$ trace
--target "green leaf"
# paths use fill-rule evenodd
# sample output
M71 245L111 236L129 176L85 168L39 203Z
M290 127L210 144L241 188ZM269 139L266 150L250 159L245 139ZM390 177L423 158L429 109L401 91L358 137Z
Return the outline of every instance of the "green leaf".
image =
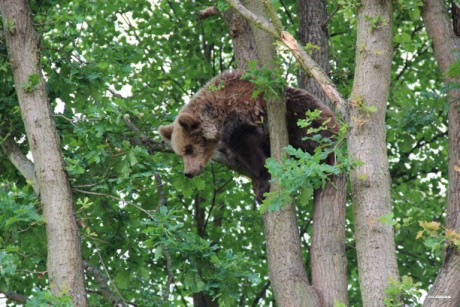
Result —
M394 214L393 212L389 212L389 213L385 215L378 218L378 221L384 224L392 226L396 225L398 223L395 219L394 221Z

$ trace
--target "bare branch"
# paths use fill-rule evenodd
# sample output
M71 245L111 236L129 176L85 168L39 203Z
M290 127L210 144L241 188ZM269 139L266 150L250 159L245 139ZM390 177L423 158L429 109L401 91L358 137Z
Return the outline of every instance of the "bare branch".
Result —
M336 108L338 110L339 110L344 118L347 118L345 110L346 103L345 101L335 87L332 81L316 62L311 58L294 38L290 33L283 31L280 37L281 42L289 48L301 65L303 69L310 73L317 81L327 96Z
M279 38L280 34L279 32L273 24L264 18L262 18L256 15L250 11L244 6L242 5L240 1L234 0L227 0L228 3L245 18L251 22L258 27L272 34L275 38Z
M103 196L116 200L125 204L127 204L134 207L143 212L151 218L153 217L149 211L144 209L141 207L131 202L114 196L109 194L82 190L80 189L74 189L76 188L72 189L77 192L79 192L85 194L99 196Z
M155 141L150 138L144 133L130 120L129 116L126 115L121 117L126 124L133 132L137 137L131 139L131 143L135 145L147 147L146 148L149 154L152 154L156 152L172 152L172 149L163 142Z

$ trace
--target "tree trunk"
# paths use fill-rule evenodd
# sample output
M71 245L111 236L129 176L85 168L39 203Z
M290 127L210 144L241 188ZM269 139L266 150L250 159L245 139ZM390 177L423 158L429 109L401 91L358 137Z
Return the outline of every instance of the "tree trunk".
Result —
M317 306L317 298L312 288L308 286L308 280L302 257L299 232L296 221L295 208L293 204L285 204L279 211L271 212L267 211L264 215L264 230L266 239L269 274L277 303L280 306ZM272 98L267 101L267 111L271 156L279 162L284 154L283 148L289 144L286 121L286 106L283 98ZM259 65L268 69L273 69L275 64L274 57L275 53L274 46L274 40L272 35L252 25L259 61ZM261 1L248 1L248 7L257 15L266 17ZM277 180L271 184L270 192L280 190Z
M237 64L238 68L244 71L248 69L248 63L253 60L257 61L258 59L257 51L252 30L250 26L249 22L233 9L229 9L229 10L223 13L223 17L229 28L231 37L232 39L233 51Z
M387 100L389 89L392 58L392 16L391 1L371 0L363 0L358 10L355 75L350 104L350 129L348 137L348 148L349 156L352 161L361 161L363 165L353 169L350 173L355 224L356 248L357 249L359 278L362 298L364 306L383 306L387 287L390 279L398 280L398 270L397 266L394 239L394 232L392 226L380 222L379 218L392 212L390 189L390 179L386 145L385 120ZM371 105L376 110L368 110Z
M47 267L51 291L55 296L72 295L75 306L87 306L79 233L74 216L72 195L70 186L65 172L60 143L52 117L50 107L40 66L39 37L33 26L29 5L26 0L19 0L15 1L1 0L0 5L4 28L4 33L17 94L30 148L33 156L41 201L43 205L44 218L46 227L48 252Z
M449 67L458 60L458 52L460 52L460 38L456 36L446 8L441 0L426 0L422 11L422 15L429 35L433 42L435 57L443 74L445 83L455 83L458 87L460 84L459 78L451 78L446 74ZM449 148L448 177L449 181L447 195L446 218L446 228L453 229L460 234L460 172L458 169L460 163L460 92L457 88L448 91L448 101L450 106L448 116L448 132ZM458 283L460 274L460 252L455 248L447 248L444 263L438 276L425 301L424 306L460 306L460 288Z
M345 243L346 199L346 176L340 175L332 178L333 184L327 184L325 188L315 192L313 220L313 228L311 248L312 285L316 290L323 306L333 306L337 302L348 303ZM329 67L328 60L328 36L325 22L327 18L326 0L300 0L299 5L299 38L302 45L309 43L319 47L319 50L312 49L312 58L324 71L328 71ZM308 74L302 73L300 77L300 85L325 103L330 105L326 95L317 81Z

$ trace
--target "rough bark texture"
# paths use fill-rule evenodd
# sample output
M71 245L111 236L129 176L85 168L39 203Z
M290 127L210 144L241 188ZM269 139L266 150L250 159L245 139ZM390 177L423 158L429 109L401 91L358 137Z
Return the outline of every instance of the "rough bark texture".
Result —
M77 226L74 216L71 189L64 168L59 138L56 131L51 112L40 67L40 58L38 45L39 39L38 35L33 27L29 5L26 0L19 0L15 1L1 0L0 5L9 57L22 116L25 124L29 144L33 155L36 173L46 226L48 252L47 267L51 291L56 295L71 295L76 306L87 306L80 244L80 240ZM24 84L29 83L30 76L35 76L39 78L39 85L25 89Z
M317 306L317 298L313 290L308 284L308 280L302 257L299 232L296 221L295 208L293 204L287 204L281 210L274 212L265 212L264 217L264 230L266 239L268 263L270 280L274 291L276 301L279 306ZM279 162L284 154L282 149L289 144L285 115L286 111L286 106L282 98L272 98L267 103L267 111L271 156ZM252 25L260 65L269 69L274 67L274 41L272 35ZM248 1L248 6L255 14L266 17L261 1ZM276 181L271 184L271 192L280 189Z
M347 262L345 250L345 232L346 210L346 176L343 174L333 178L333 185L328 183L324 189L315 192L311 249L312 286L316 289L321 301L321 306L328 306L332 307L337 302L348 304L347 279Z
M346 176L340 175L333 178L333 184L327 184L325 188L315 192L313 222L313 227L311 248L312 286L317 290L322 306L334 306L334 302L348 303L345 243L346 201ZM319 50L313 48L312 58L324 71L328 71L328 38L327 29L324 24L327 18L326 0L301 0L298 5L299 11L299 38L302 45L309 43L319 47ZM329 104L327 97L321 87L314 78L303 72L300 77L300 85L325 103Z
M314 46L311 50L311 57L326 73L329 69L328 57L329 49L327 27L323 25L327 18L327 8L325 0L300 0L298 6L299 30L299 41L304 46L310 44ZM316 97L330 106L328 99L321 87L318 83L311 75L301 71L300 76L300 87L306 89Z
M251 28L249 22L233 9L229 9L229 10L223 13L223 17L229 28L230 33L232 40L233 49L235 58L239 69L245 72L248 68L247 64L251 61L258 59L256 46L253 33Z
M392 226L381 223L378 219L392 211L390 191L390 178L387 155L385 125L386 106L389 90L392 55L392 36L391 1L385 0L363 0L358 12L356 54L356 66L350 106L350 129L348 137L348 148L350 160L361 161L363 165L354 169L350 173L355 224L355 232L361 293L364 306L384 306L385 291L390 279L398 280L398 275L394 239L394 232ZM366 112L364 106L376 106L377 112Z
M460 50L460 38L455 35L454 28L457 29L457 24L453 25L449 18L448 13L441 0L426 0L422 12L422 16L426 26L429 37L432 39L435 56L446 83L453 83L460 84L460 79L449 78L446 73L449 67L457 61ZM446 218L446 228L455 229L457 233L460 233L460 172L458 168L460 165L460 91L457 89L448 91L448 100L450 106L448 116L448 132L449 148L448 177L449 181L447 195ZM425 301L424 306L460 306L460 288L459 284L460 268L460 252L454 248L447 248L446 255L442 268L438 276Z

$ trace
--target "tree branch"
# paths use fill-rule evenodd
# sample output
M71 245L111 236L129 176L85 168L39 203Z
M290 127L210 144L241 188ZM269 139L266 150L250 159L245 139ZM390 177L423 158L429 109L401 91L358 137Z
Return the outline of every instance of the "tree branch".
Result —
M125 306L124 301L118 298L113 292L107 282L104 275L99 269L95 267L90 265L87 261L83 261L83 265L87 272L92 274L99 286L99 288L101 292L100 293L107 301L111 303L112 306Z
M28 297L14 292L8 291L4 291L0 289L0 293L3 293L5 297L9 300L22 304L24 304L27 302L28 298Z
M205 19L210 17L215 16L219 14L219 11L216 6L211 6L199 12L198 11L198 15L199 19Z
M36 195L39 195L39 188L36 176L35 175L35 168L33 163L23 154L18 145L7 136L6 136L4 140L1 142L1 146L4 153L12 163L25 179L30 181L32 185L34 191ZM0 136L3 136L3 134L0 130Z
M277 39L279 38L280 34L279 32L273 24L264 18L260 17L256 15L252 12L248 10L245 6L242 5L240 1L234 0L227 0L227 2L231 6L237 11L245 18L249 21L251 22L259 28L266 31L270 33Z
M345 106L346 106L345 100L341 97L334 84L327 75L313 59L306 52L294 38L292 35L284 31L278 31L276 26L267 20L256 15L243 6L240 1L234 0L227 0L227 2L245 18L263 30L272 34L277 39L278 39L290 50L301 65L303 69L311 74L317 81L333 105L341 114L346 119L348 118Z

